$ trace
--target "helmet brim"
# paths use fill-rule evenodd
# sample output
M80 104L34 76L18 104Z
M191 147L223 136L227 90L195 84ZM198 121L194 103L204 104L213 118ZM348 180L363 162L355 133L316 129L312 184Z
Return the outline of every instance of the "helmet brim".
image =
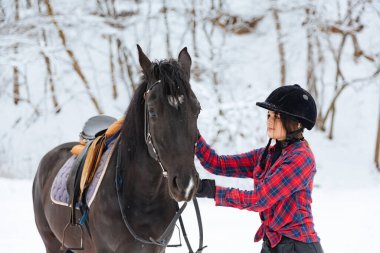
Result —
M256 105L263 108L268 110L275 111L276 111L277 113L278 109L275 105L265 102L257 102Z
M278 112L282 114L288 115L296 119L302 123L303 123L304 127L305 127L309 130L311 130L312 129L314 124L308 119L304 117L303 117L278 109L278 107L270 103L264 102L257 102L256 105L260 107L271 111Z

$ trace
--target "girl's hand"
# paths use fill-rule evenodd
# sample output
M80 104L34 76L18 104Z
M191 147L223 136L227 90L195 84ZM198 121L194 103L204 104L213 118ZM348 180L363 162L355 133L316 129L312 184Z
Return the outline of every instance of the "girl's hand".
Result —
M205 198L215 198L215 194L216 190L215 180L203 179L202 181L201 179L200 185L196 194L196 197Z

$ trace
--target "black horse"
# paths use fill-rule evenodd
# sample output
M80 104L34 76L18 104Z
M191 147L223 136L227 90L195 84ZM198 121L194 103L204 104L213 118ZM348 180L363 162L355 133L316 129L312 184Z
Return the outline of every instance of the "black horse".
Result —
M128 230L123 220L122 211L136 235L148 241L160 237L176 213L177 202L192 200L198 187L199 177L194 164L194 146L197 136L197 120L200 110L200 105L189 84L191 60L186 48L182 49L178 57L178 61L171 59L152 63L138 45L139 60L144 76L143 80L134 95L128 108L115 151L112 155L108 168L89 211L88 226L89 234L86 229L83 236L84 250L79 252L165 252L166 244L148 244L136 239ZM65 143L53 149L42 158L33 183L33 201L36 225L45 245L47 253L59 252L63 237L63 231L70 218L70 208L54 204L50 199L50 192L53 181L58 171L71 155L70 150L76 143ZM80 234L66 232L65 237L65 245L78 245ZM114 186L117 173L121 175L118 180L120 189ZM172 228L165 241L169 241L173 232ZM78 210L77 217L81 217Z

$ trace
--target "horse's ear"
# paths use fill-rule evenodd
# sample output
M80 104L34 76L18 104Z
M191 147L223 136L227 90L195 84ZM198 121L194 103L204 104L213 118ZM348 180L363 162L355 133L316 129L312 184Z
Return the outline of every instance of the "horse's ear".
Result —
M190 56L187 50L187 47L184 47L180 52L178 57L178 61L181 67L184 71L186 75L187 81L189 81L190 77L190 72L192 61Z
M144 53L139 45L137 44L138 53L139 57L139 62L144 74L147 76L148 75L151 68L152 63L151 62L147 56Z

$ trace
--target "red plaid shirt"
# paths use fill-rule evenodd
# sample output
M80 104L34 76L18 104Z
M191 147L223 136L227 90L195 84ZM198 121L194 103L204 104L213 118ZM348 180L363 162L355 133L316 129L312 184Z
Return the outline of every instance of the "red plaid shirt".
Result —
M262 223L255 236L255 242L259 241L266 235L270 241L271 247L274 247L281 241L282 235L300 241L308 243L313 242L318 242L319 238L314 229L311 207L312 200L311 196L313 184L313 179L316 172L314 157L312 152L308 146L306 141L298 141L284 148L281 155L271 167L270 161L274 151L274 146L269 148L265 170L260 169L260 159L265 148L255 149L249 152L237 155L218 155L213 151L201 136L196 145L196 155L205 169L214 174L231 177L238 177L242 178L246 177L253 178L254 182L254 190L250 191L221 187L216 185L216 192L215 199L216 205L232 207L259 212Z

